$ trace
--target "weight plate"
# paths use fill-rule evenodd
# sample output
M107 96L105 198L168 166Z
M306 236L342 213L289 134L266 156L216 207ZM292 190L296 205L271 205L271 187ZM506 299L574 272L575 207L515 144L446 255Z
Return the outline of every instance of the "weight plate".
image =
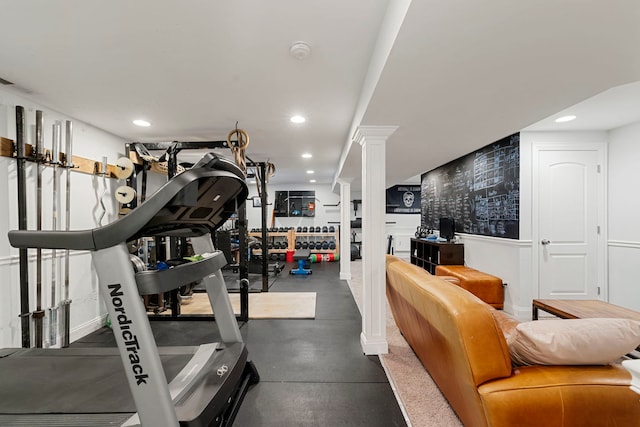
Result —
M117 160L113 172L115 176L119 179L125 179L129 178L132 174L134 170L134 166L131 160L125 157L122 157Z
M127 204L133 201L136 195L136 193L134 189L130 187L126 186L121 186L116 189L115 197L118 202L122 204Z

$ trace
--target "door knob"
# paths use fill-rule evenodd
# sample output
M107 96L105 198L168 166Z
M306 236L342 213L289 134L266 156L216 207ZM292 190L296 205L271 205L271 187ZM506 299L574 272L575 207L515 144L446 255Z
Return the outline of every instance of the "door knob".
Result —
M541 244L543 245L547 245L551 243L549 240L545 239L543 239L542 241L541 239Z

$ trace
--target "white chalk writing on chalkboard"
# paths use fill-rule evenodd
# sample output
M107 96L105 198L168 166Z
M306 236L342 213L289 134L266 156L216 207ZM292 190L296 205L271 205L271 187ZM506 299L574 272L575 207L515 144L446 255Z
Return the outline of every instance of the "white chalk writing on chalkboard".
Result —
M519 235L519 134L514 134L422 175L421 188L421 221L423 226L438 229L440 217L453 217L456 222L456 231L459 232L517 239Z

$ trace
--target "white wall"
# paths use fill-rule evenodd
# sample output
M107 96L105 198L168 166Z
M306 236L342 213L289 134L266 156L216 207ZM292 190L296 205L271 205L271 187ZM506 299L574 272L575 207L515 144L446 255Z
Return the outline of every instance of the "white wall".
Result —
M0 300L0 347L21 347L19 284L19 252L8 244L7 231L18 228L16 161L8 158L0 158L0 175L7 178L0 181L0 200L4 201L4 208L0 209L0 274L3 279L3 296ZM44 135L46 149L51 147L51 128L54 120L74 120L74 140L73 155L98 160L107 155L109 163L114 163L124 151L124 140L67 116L32 102L9 91L0 89L0 136L15 140L15 105L25 106L27 127L25 137L27 143L33 144L36 109L43 110L45 120ZM70 297L73 301L71 308L71 339L76 339L100 327L106 313L98 296L97 279L91 264L90 254L85 251L72 251L70 258ZM74 172L71 181L71 229L84 229L96 227L101 211L100 199L105 189L105 183L101 177ZM36 229L36 166L29 162L27 169L27 188L28 228ZM52 225L52 167L44 167L43 172L43 229L50 229ZM52 250L43 250L43 307L50 307ZM107 210L101 224L106 224L117 217L117 205L111 195L118 184L117 180L107 179L104 200ZM59 172L61 190L58 195L58 227L65 225L65 199L64 194L66 179L65 172ZM35 308L35 279L36 275L35 250L29 250L29 273L31 292L31 308ZM62 256L64 251L58 251L57 278L58 287L63 282L64 276Z
M638 194L638 183L640 183L638 168L640 161L640 122L612 130L609 134L609 143L608 160L609 164L608 187L608 244L609 266L608 270L609 292L609 302L640 311L640 283L637 279L637 267L640 263L640 222L638 218L640 211L640 198Z

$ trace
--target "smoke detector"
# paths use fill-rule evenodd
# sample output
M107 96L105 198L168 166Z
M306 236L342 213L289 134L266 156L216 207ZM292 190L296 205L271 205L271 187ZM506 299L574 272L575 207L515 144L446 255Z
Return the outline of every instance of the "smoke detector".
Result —
M309 44L303 41L299 41L293 43L290 48L290 55L296 59L301 60L305 59L310 56L311 52L311 48L310 48Z

